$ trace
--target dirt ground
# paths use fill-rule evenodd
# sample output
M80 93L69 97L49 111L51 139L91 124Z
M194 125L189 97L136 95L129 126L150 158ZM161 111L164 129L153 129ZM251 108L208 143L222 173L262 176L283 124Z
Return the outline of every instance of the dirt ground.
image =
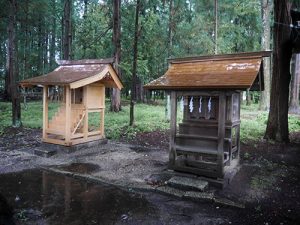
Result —
M168 133L159 132L141 133L131 140L121 139L119 143L112 141L100 148L85 149L80 151L66 154L58 154L48 158L41 157L31 154L34 148L41 146L41 130L23 128L25 129L8 129L0 137L0 174L4 174L42 167L57 170L87 174L92 177L97 177L104 182L118 186L145 187L158 185L148 182L149 175L167 170L168 154ZM241 168L230 184L224 190L214 190L217 195L246 205L244 210L236 208L236 214L231 216L242 224L300 224L300 133L292 133L291 138L291 144L283 145L263 141L257 142L241 143ZM85 167L81 167L81 163L85 163Z

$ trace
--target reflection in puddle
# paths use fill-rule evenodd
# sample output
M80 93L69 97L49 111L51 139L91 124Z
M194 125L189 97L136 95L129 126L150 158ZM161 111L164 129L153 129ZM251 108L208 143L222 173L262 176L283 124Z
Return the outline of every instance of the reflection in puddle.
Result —
M101 168L97 165L89 163L71 163L70 165L60 166L58 168L63 170L66 171L77 173L84 174L89 174L93 172L99 171L100 169Z
M126 222L130 224L137 224L142 223L144 215L155 213L155 211L149 202L139 194L127 192L111 187L81 182L69 177L57 175L43 171L43 172L34 170L21 173L0 175L0 192L14 208L19 221L23 224L51 224L55 225L64 224L116 224Z

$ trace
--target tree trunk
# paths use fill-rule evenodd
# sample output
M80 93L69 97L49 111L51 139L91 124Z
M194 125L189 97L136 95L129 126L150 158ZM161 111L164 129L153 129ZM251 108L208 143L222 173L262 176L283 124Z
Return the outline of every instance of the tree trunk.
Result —
M71 15L71 4L72 0L65 0L64 5L63 25L63 38L62 36L63 44L63 58L64 60L68 60L71 59L71 42L72 38Z
M291 4L289 0L274 0L274 21L277 21L274 25L274 41L273 64L272 84L271 89L271 95L270 108L266 131L265 136L266 139L271 139L280 142L289 142L288 117L289 86L291 77L290 72L290 62L292 54L292 45L290 39L291 28L288 26L291 22L291 18L290 14Z
M11 101L11 90L10 86L11 82L9 74L9 49L10 48L6 47L7 51L6 65L6 69L5 84L4 94L3 99L6 101ZM7 40L7 47L9 44L9 40Z
M121 32L121 25L120 8L121 0L114 0L113 3L113 36L114 54L115 64L114 62L114 67L120 78L121 76L121 71L119 65L120 65L121 55L121 38L120 40ZM112 92L111 105L111 111L118 112L121 110L121 93L119 89L113 88Z
M29 4L27 0L26 5L26 22L25 39L25 54L24 65L24 69L25 75L24 73L25 78L31 77L32 72L31 72L29 60L30 58L31 49L30 42L31 34L30 30L28 26L29 20Z
M299 92L300 74L300 54L295 54L295 59L292 74L293 72L293 75L291 81L291 90L289 108L289 113L300 114L299 97Z
M217 54L218 52L217 37L218 39L218 0L214 0L215 9L214 7L215 13L214 11L215 15L215 21L214 26L215 24L214 32L215 46L214 53Z
M50 64L50 68L51 70L54 69L55 65L55 61L56 45L56 18L53 14L52 21L51 37L50 44L50 60L49 58ZM52 1L53 6L53 12L56 12L56 1Z
M264 91L261 92L260 104L259 108L261 109L259 110L269 110L270 104L270 85L271 75L270 77L271 69L271 64L270 66L271 61L269 57L265 57L264 59L263 57L264 80ZM262 47L265 51L270 49L270 43L271 37L270 39L271 34L270 27L270 19L271 3L272 5L271 0L262 0L261 2L262 12L263 30L262 43Z
M37 49L38 53L37 72L36 76L37 75L44 74L43 71L43 49L44 35L43 30L44 22L43 24L44 17L40 12L38 19L38 45Z
M136 2L136 6L135 25L135 32L133 48L133 59L132 78L131 99L130 106L130 120L129 125L132 126L134 125L134 106L136 99L136 83L137 73L136 75L137 69L137 65L138 49L138 45L139 27L139 20L140 4L140 0L137 0Z
M174 24L173 21L174 11L173 0L170 0L169 5L169 20L168 37L168 57L169 59L172 55L173 37ZM170 97L167 93L166 95L165 104L165 119L169 121L170 121Z
M172 55L173 36L174 25L173 20L174 13L173 0L170 0L169 5L169 19L168 36L168 57L171 57Z
M246 105L249 106L250 106L252 102L251 97L250 89L247 89L246 92Z
M15 127L20 127L21 125L21 113L20 100L19 96L17 83L18 75L18 66L17 51L16 30L16 20L17 8L17 4L16 0L11 0L9 1L10 7L9 17L8 28L8 54L7 54L9 59L8 62L8 68L9 82L10 80L9 86L11 94L12 106L12 125Z

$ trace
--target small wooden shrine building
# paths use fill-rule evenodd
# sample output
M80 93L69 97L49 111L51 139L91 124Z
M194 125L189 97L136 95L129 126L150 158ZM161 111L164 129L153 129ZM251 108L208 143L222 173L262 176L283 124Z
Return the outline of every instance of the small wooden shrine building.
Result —
M262 77L263 67L262 58L270 55L270 51L195 57L172 59L171 58L169 68L163 76L143 86L147 89L152 90L165 90L170 94L171 100L171 111L169 167L177 171L192 173L201 176L212 178L223 179L227 172L238 164L240 147L240 91L253 87L263 90L263 82ZM183 100L183 117L182 121L177 121L177 101Z
M63 60L59 61L59 67L48 74L21 81L20 85L24 87L28 87L36 85L43 85L43 141L49 143L70 146L82 143L101 139L105 138L104 129L105 97L105 87L111 87L121 89L124 87L112 66L113 59L99 59L97 60ZM58 108L54 114L50 116L49 109L49 88L54 88L62 90L62 94Z

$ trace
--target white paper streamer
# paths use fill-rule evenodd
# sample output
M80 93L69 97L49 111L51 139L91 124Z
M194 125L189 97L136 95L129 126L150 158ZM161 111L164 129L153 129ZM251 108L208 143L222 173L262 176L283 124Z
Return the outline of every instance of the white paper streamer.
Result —
M199 113L203 112L202 111L202 96L200 96L199 103Z
M190 112L191 114L193 111L193 95L190 100L189 106Z
M182 113L184 109L184 97L182 96L180 103L180 106Z
M208 111L211 112L211 98L210 96L208 103Z

